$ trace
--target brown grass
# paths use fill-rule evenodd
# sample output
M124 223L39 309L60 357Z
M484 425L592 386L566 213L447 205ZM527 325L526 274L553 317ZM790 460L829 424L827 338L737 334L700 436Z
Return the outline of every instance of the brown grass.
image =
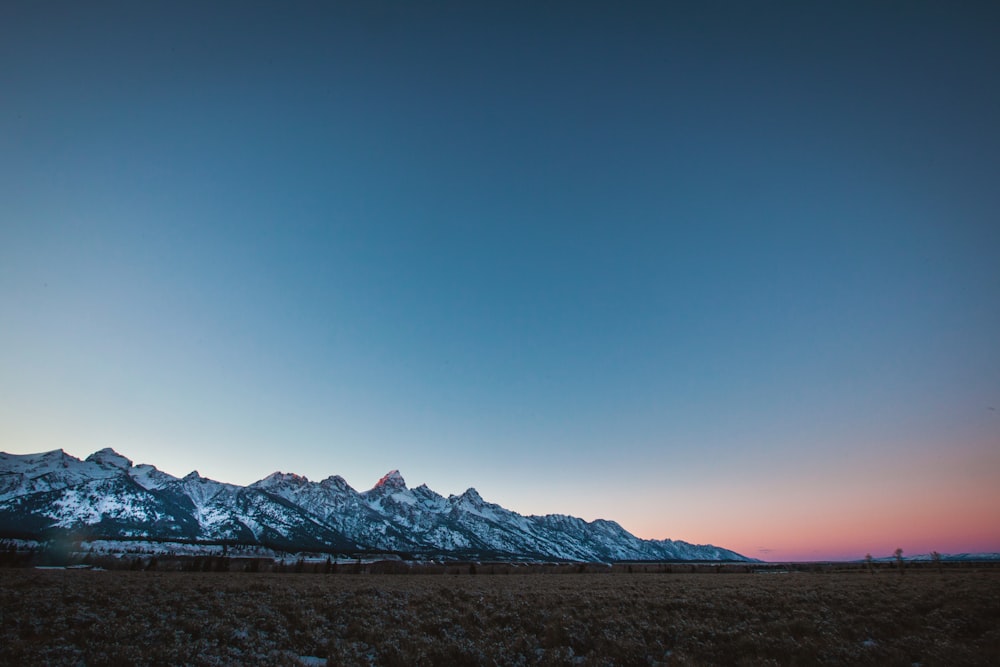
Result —
M861 573L722 574L402 575L336 575L0 569L0 664L158 665L301 664L303 655L328 659L329 665L706 665L810 665L814 664L911 665L1000 665L1000 570L913 572L904 577Z

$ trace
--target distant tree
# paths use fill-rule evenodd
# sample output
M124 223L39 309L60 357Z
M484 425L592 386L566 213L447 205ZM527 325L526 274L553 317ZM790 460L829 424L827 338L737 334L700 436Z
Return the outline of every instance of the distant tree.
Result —
M930 553L932 562L940 574L942 571L942 558L940 553L935 550Z
M867 553L864 558L867 567L870 574L874 575L875 573L873 565L873 558L871 553Z
M903 551L901 548L897 548L894 553L898 570L901 576L904 574L903 567L903 559L902 557Z

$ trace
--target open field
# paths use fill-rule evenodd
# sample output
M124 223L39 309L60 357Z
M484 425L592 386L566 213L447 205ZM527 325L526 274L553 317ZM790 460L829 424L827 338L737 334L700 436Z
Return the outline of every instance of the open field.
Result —
M773 664L1000 665L1000 570L988 569L865 573L700 574L350 575L12 569L0 569L0 664L131 664L529 665L540 664L635 665Z

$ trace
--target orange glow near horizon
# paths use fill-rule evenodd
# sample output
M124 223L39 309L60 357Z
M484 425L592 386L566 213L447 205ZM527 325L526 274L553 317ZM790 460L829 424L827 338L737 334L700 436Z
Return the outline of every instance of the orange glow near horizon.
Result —
M722 520L713 520L711 531L682 528L672 531L674 538L693 543L711 543L754 558L776 561L852 560L863 558L867 552L876 557L891 555L896 548L902 548L906 554L924 554L934 550L943 553L967 553L1000 552L1000 542L996 530L996 515L985 508L977 512L963 508L916 520L909 508L902 507L894 511L876 511L876 515L868 517L818 516L814 521L757 521L752 518L727 525ZM662 530L647 526L638 527L634 532L638 536L650 539L663 539Z
M634 533L645 538L671 537L695 543L709 543L764 560L793 561L862 559L867 552L877 557L890 555L898 547L906 554L1000 552L1000 487L995 482L1000 466L1000 455L983 446L978 461L955 463L936 457L915 456L906 461L868 461L851 477L843 464L831 466L808 479L791 476L779 487L762 492L744 480L733 479L727 493L717 492L715 500L685 505L670 516L645 515L631 527ZM852 479L851 488L843 488L844 479ZM734 505L732 497L747 499Z

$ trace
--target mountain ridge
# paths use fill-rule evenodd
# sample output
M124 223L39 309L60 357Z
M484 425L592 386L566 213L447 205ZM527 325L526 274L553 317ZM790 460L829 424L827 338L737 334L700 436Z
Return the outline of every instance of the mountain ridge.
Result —
M0 536L47 536L70 533L105 539L174 539L210 543L224 542L275 547L282 549L353 553L381 551L450 558L500 558L597 562L638 560L754 561L740 554L714 545L696 545L678 540L650 540L638 538L613 521L602 519L591 521L564 515L522 515L485 500L474 487L446 498L424 485L410 489L397 469L389 471L370 490L358 491L337 474L316 482L295 473L276 472L246 486L214 481L193 471L180 479L147 464L138 464L107 447L81 460L61 450L21 455L0 452Z

